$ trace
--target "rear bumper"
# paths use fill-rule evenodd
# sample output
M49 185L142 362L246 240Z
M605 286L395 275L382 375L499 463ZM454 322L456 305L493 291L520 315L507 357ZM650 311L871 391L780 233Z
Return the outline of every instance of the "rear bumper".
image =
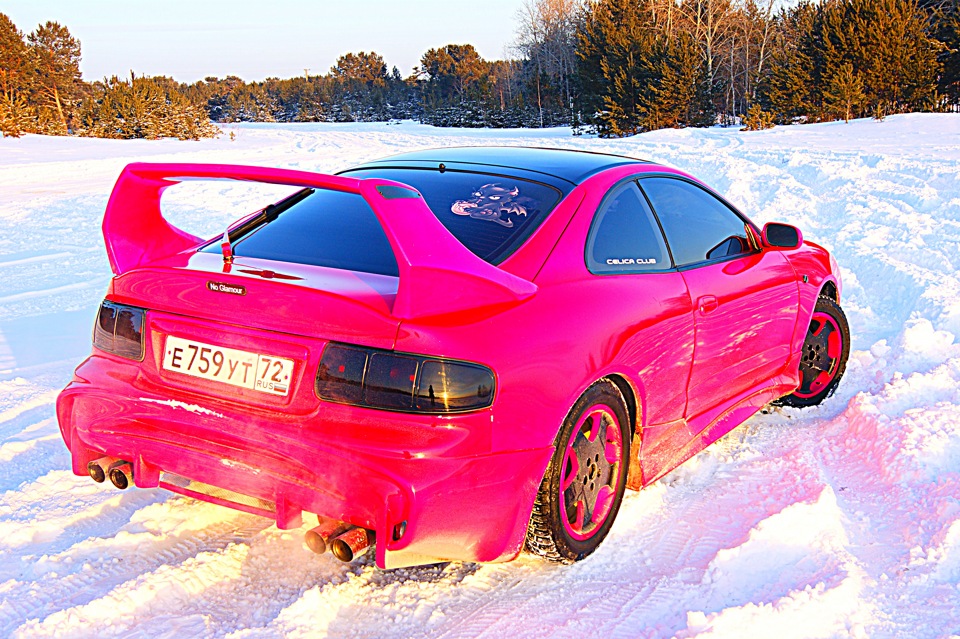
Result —
M280 528L299 527L306 511L377 531L376 564L385 569L448 560L489 562L509 560L520 552L535 494L552 449L494 452L489 449L490 411L444 418L403 414L324 404L313 414L296 416L245 410L240 405L188 397L176 400L135 383L136 367L96 354L78 367L74 379L58 397L57 412L62 434L71 452L74 474L87 475L87 463L105 455L133 462L135 484L143 489L159 486L207 501L273 518ZM198 481L209 490L194 490Z

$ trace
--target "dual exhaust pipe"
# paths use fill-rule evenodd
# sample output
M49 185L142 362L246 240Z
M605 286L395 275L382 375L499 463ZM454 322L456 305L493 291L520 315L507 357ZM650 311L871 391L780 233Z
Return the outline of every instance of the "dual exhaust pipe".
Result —
M329 549L333 556L344 562L350 562L362 555L375 543L375 532L367 529L329 518L318 516L320 524L305 533L305 542L309 549L318 554L323 554ZM134 484L132 463L106 456L88 463L87 468L88 475L97 483L102 483L108 478L116 488L123 490Z
M318 554L322 554L329 550L338 559L344 562L349 562L365 553L375 543L375 535L374 531L366 529L318 515L319 525L305 533L305 542L309 549Z
M130 462L109 457L102 457L88 463L87 468L88 475L97 483L102 483L108 478L115 487L122 490L127 488L134 483L133 476L133 467Z

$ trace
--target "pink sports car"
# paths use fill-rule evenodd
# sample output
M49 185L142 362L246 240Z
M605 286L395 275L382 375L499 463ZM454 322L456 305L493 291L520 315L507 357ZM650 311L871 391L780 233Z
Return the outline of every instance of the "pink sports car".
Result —
M92 351L58 399L56 414L76 472L117 486L164 489L273 519L281 529L300 527L306 512L318 519L305 538L310 549L348 561L371 547L381 569L453 560L488 562L511 560L523 549L557 562L578 561L593 552L611 529L626 490L652 483L773 401L797 407L818 404L836 389L849 355L849 328L840 306L839 268L828 252L787 224L768 223L761 229L695 178L662 165L619 156L544 149L483 147L419 151L372 162L334 176L289 170L224 165L132 164L121 173L106 210L102 229L114 275L96 321ZM195 237L166 222L159 207L164 188L187 179L228 179L290 185L296 192L236 222L215 239Z

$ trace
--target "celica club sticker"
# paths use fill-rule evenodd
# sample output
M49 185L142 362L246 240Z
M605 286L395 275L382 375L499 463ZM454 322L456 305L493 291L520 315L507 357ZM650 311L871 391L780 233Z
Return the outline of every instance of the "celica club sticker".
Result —
M166 370L262 392L283 396L288 394L293 371L293 360L218 346L171 336L167 336L164 348L163 370Z

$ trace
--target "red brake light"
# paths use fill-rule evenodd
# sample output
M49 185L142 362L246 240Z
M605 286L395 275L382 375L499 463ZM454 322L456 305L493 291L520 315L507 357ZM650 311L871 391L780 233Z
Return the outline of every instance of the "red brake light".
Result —
M362 403L363 395L363 378L367 361L367 353L362 349L345 347L334 345L329 345L325 348L317 375L316 386L317 393L323 398L335 402L355 404Z
M319 397L328 401L393 410L438 414L471 411L487 407L492 404L495 387L495 379L492 370L478 364L329 343L324 351L316 379L316 391Z
M143 331L143 324L145 313L144 309L118 304L105 300L101 304L94 330L93 343L97 348L123 357L135 360L141 360L144 354Z

